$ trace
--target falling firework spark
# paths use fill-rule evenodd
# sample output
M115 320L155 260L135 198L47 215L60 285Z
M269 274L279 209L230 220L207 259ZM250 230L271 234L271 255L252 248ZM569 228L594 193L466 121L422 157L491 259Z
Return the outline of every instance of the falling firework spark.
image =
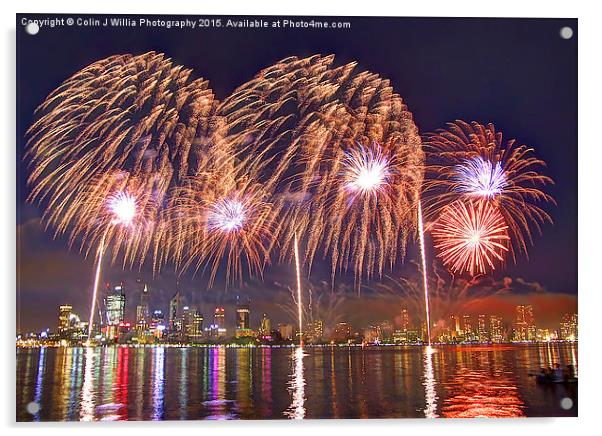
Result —
M495 269L495 261L504 261L504 253L508 251L508 227L497 207L486 201L466 201L458 200L445 208L437 220L433 223L431 231L434 241L434 245L445 265L449 266L452 271L458 272L467 271L472 275L486 273L488 268Z
M542 190L545 186L553 183L552 179L542 174L545 162L534 157L532 149L524 145L517 145L515 140L504 141L501 133L496 131L492 124L482 125L476 122L469 124L463 121L448 123L448 128L426 136L425 145L427 152L427 176L424 184L423 197L425 201L425 214L430 221L434 221L448 205L462 199L485 200L495 205L507 226L507 231L510 238L506 247L516 261L516 251L527 254L527 244L533 244L533 228L540 234L544 223L553 221L540 204L548 202L554 203L553 198Z

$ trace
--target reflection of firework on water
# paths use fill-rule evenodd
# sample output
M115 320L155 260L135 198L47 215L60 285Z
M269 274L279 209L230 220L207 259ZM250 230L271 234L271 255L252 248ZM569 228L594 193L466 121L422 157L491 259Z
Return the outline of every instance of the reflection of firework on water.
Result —
M399 96L394 93L388 81L368 72L357 72L355 62L336 67L333 56L324 57L316 55L305 59L287 58L260 72L255 78L239 88L220 105L218 112L228 120L228 134L238 146L238 153L271 192L285 193L278 196L280 215L277 238L281 245L281 257L291 257L294 232L304 244L303 252L309 268L317 253L329 257L332 263L332 274L352 268L358 284L363 274L382 273L385 265L394 263L403 255L407 238L415 229L415 207L423 175L422 171L423 155L420 139L410 113ZM350 161L366 162L370 155L388 163L390 170L383 184L380 171L369 171L362 180L385 191L386 195L359 195L350 192L345 170ZM374 148L373 143L380 144L379 149Z
M142 262L149 249L161 249L154 241L162 227L161 203L169 197L170 188L178 184L182 177L197 173L211 162L219 147L213 146L210 152L192 144L208 127L208 121L214 106L212 93L205 80L189 80L191 71L175 65L161 54L149 53L139 56L125 55L113 56L94 63L78 72L54 90L37 110L37 120L28 131L28 150L26 155L31 171L28 182L32 189L29 199L39 203L44 211L44 220L60 234L70 231L71 244L78 236L83 238L82 248L89 252L92 244L98 245L105 227L98 224L101 203L130 185L130 178L136 179L136 189L143 194L136 204L150 218L151 228L131 239L118 241L129 254L129 262Z
M504 253L508 250L507 246L509 237L504 219L497 207L485 201L458 200L443 209L440 215L431 227L431 233L434 241L434 245L443 261L453 272L461 272L466 271L473 275L477 273L484 274L488 268L495 269L495 262L500 262L504 260Z
M475 354L474 349L466 349L470 353L470 357L465 364L460 357L459 362L453 362L458 369L456 374L449 378L445 384L446 396L442 404L441 411L442 416L448 418L505 418L525 416L524 410L525 406L519 395L515 380L511 379L506 372L497 371L493 366L491 349ZM473 361L479 361L479 368L470 368ZM461 356L462 352L460 350L457 354Z
M538 204L555 201L542 188L554 182L540 172L546 163L534 157L532 149L524 145L516 145L515 140L503 141L502 134L496 131L492 123L485 126L475 122L469 124L460 120L448 124L448 128L428 135L425 142L428 157L427 174L423 197L427 205L426 214L433 221L446 206L460 199L482 200L487 201L498 208L508 228L511 243L507 246L515 259L517 251L527 253L527 244L533 244L532 229L534 228L540 233L544 222L552 222L550 217Z

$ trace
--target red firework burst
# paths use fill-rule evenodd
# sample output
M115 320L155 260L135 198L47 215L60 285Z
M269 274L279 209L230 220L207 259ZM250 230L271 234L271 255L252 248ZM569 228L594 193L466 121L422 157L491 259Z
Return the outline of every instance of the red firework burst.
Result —
M468 272L472 275L486 273L488 268L495 270L495 262L503 262L509 243L508 226L498 208L489 201L458 200L445 207L437 220L433 223L431 232L438 255L447 266L454 272Z

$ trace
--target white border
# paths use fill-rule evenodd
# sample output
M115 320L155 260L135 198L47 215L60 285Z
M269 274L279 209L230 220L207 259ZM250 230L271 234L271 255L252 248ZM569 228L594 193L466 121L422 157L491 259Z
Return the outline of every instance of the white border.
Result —
M275 1L243 0L193 2L178 0L152 2L137 0L104 0L96 3L71 0L35 1L2 3L0 18L3 23L3 66L0 70L3 88L0 120L4 139L2 166L2 199L6 203L1 216L2 230L0 238L4 304L4 357L0 359L3 402L0 411L3 425L26 433L43 431L50 436L72 430L105 436L107 431L128 433L142 431L165 432L172 428L182 431L244 432L248 436L272 431L290 435L315 431L319 428L328 431L343 431L350 436L364 434L375 427L388 432L445 432L494 435L512 432L544 432L551 435L586 431L595 429L601 393L601 358L600 345L594 342L601 331L599 318L601 309L599 268L600 250L600 191L599 176L601 140L598 131L602 114L600 84L602 79L599 43L602 39L599 11L592 2L564 1L529 2L524 0L500 0L493 2L454 0L403 2L396 3L376 0L359 2L328 0ZM391 16L522 17L548 17L579 18L579 278L580 366L579 419L543 419L476 421L375 420L290 422L281 421L231 422L227 424L195 421L154 423L151 431L150 423L104 424L44 424L40 426L15 424L14 369L15 241L15 17L16 12L49 12L179 14Z

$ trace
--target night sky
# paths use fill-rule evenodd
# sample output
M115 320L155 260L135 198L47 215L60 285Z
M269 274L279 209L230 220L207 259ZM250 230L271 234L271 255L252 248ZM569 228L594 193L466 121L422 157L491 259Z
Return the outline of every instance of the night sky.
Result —
M387 78L413 114L421 133L435 130L456 119L494 123L507 139L514 138L535 148L537 156L547 162L547 173L556 183L548 190L558 203L547 207L555 223L546 227L529 252L529 259L522 257L502 271L498 271L484 287L502 289L503 297L493 296L465 309L510 315L514 304L533 301L537 320L552 327L562 312L576 311L577 266L577 19L341 18L336 20L351 22L352 28L343 30L286 29L194 29L66 27L42 28L36 36L27 35L17 16L17 184L18 266L17 331L56 327L58 304L69 303L87 319L93 264L76 250L68 250L65 238L52 239L52 229L45 230L40 223L40 210L27 202L27 169L23 162L25 130L31 125L35 108L66 78L97 60L116 54L140 54L150 51L163 52L176 63L193 69L193 76L208 79L217 99L222 99L261 70L285 57L334 54L337 65L357 60L359 70L368 70ZM207 320L215 302L231 307L237 294L252 299L252 323L256 323L265 310L275 322L291 320L278 304L287 305L292 278L288 264L269 268L263 281L251 279L241 288L224 289L223 283L208 291L204 277L183 276L178 284L189 304L200 304ZM335 287L336 298L332 297L327 268L317 266L310 282L317 298L323 292L323 311L338 319L347 318L361 326L364 322L394 317L400 303L390 304L391 297L372 292L369 283L361 299L355 296L350 278L340 278ZM176 290L176 278L169 270L154 278L149 271L124 271L113 265L103 274L103 282L126 283L128 314L132 318L138 298L137 276L150 284L152 308L167 309L168 299ZM416 248L411 246L404 264L391 274L409 276L415 273ZM570 25L576 33L570 41L560 38L559 29ZM44 18L52 16L28 14L27 18Z

